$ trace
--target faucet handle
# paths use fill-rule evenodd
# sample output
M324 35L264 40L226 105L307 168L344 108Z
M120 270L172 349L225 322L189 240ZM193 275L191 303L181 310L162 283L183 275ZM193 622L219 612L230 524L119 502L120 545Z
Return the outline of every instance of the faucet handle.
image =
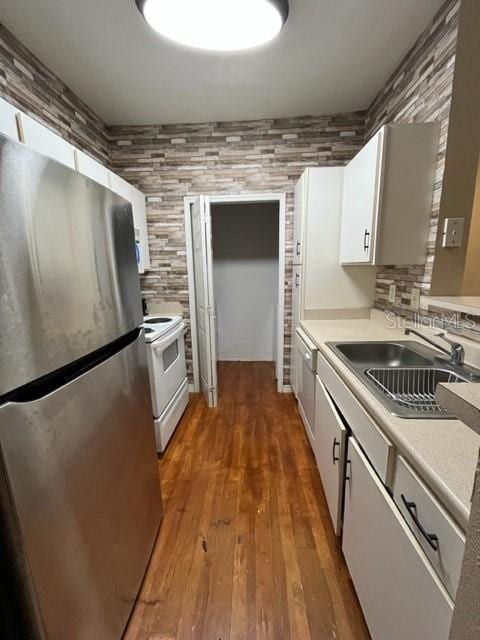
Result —
M434 335L437 337L441 338L450 345L455 348L461 347L463 350L463 346L458 342L454 341L449 338L446 337L446 332L441 332L437 334Z
M441 332L435 335L439 337L450 345L452 349L452 363L459 365L463 365L464 361L465 351L463 345L446 337L446 332Z

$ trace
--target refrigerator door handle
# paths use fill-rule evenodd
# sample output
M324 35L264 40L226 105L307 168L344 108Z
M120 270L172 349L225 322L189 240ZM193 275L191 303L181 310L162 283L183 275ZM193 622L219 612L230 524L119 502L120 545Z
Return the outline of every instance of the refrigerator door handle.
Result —
M137 340L142 330L138 328L98 350L32 382L26 384L0 397L0 407L6 403L28 403L42 398L71 382L112 357Z

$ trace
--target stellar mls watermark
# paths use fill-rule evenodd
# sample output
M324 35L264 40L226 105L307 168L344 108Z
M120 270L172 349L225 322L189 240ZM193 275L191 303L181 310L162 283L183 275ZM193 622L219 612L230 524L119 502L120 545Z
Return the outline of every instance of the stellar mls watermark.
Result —
M443 313L436 316L427 316L415 313L410 317L401 317L392 312L386 312L386 319L387 328L404 330L407 329L420 329L445 330L454 329L461 331L466 329L480 332L480 327L470 315L466 314L462 316L455 312L451 314Z

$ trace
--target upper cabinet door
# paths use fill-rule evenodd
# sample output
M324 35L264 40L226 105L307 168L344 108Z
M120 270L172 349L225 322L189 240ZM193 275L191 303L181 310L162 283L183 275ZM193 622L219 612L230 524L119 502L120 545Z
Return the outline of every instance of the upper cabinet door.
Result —
M139 232L140 240L142 249L143 267L147 271L150 267L150 258L148 240L146 213L146 199L144 193L132 186L132 199L134 223Z
M340 264L392 265L421 264L426 262L436 165L438 157L439 124L425 123L385 125L345 168L341 227Z
M306 214L307 198L308 174L308 169L302 175L295 187L295 192L294 196L295 200L294 207L294 227L293 250L293 265L301 265L303 261L304 246L304 231Z
M46 127L27 115L20 113L17 115L19 125L20 139L23 143L31 149L48 157L74 170L76 169L74 147L69 143Z
M5 100L0 98L0 133L7 136L15 141L19 141L18 127L16 117L18 110Z
M76 170L80 173L100 184L108 188L110 187L109 180L109 170L104 166L80 150L76 149L75 152Z
M140 246L136 248L140 251L139 272L142 273L150 268L150 259L148 243L148 238L146 218L146 208L145 195L121 177L110 171L109 172L109 181L110 189L128 201L132 204L133 221L136 234L136 240Z
M132 203L133 197L133 189L132 185L122 178L111 171L109 171L109 188L114 192L122 197L129 202Z
M373 264L374 260L375 240L375 230L377 219L379 200L379 177L382 158L383 130L380 130L345 168L342 211L342 228L340 248L340 264L357 263Z

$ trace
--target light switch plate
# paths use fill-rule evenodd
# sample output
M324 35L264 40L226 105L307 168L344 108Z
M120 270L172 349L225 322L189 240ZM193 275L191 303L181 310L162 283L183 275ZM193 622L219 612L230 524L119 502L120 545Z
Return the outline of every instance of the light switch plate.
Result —
M451 248L457 248L462 247L465 218L447 218L444 222L444 226L442 240L442 247Z
M421 293L420 289L416 288L412 288L411 294L410 309L415 310L419 309L420 303L420 293Z
M389 288L389 293L388 300L390 303L394 303L395 302L396 294L396 286L395 284L391 284Z

